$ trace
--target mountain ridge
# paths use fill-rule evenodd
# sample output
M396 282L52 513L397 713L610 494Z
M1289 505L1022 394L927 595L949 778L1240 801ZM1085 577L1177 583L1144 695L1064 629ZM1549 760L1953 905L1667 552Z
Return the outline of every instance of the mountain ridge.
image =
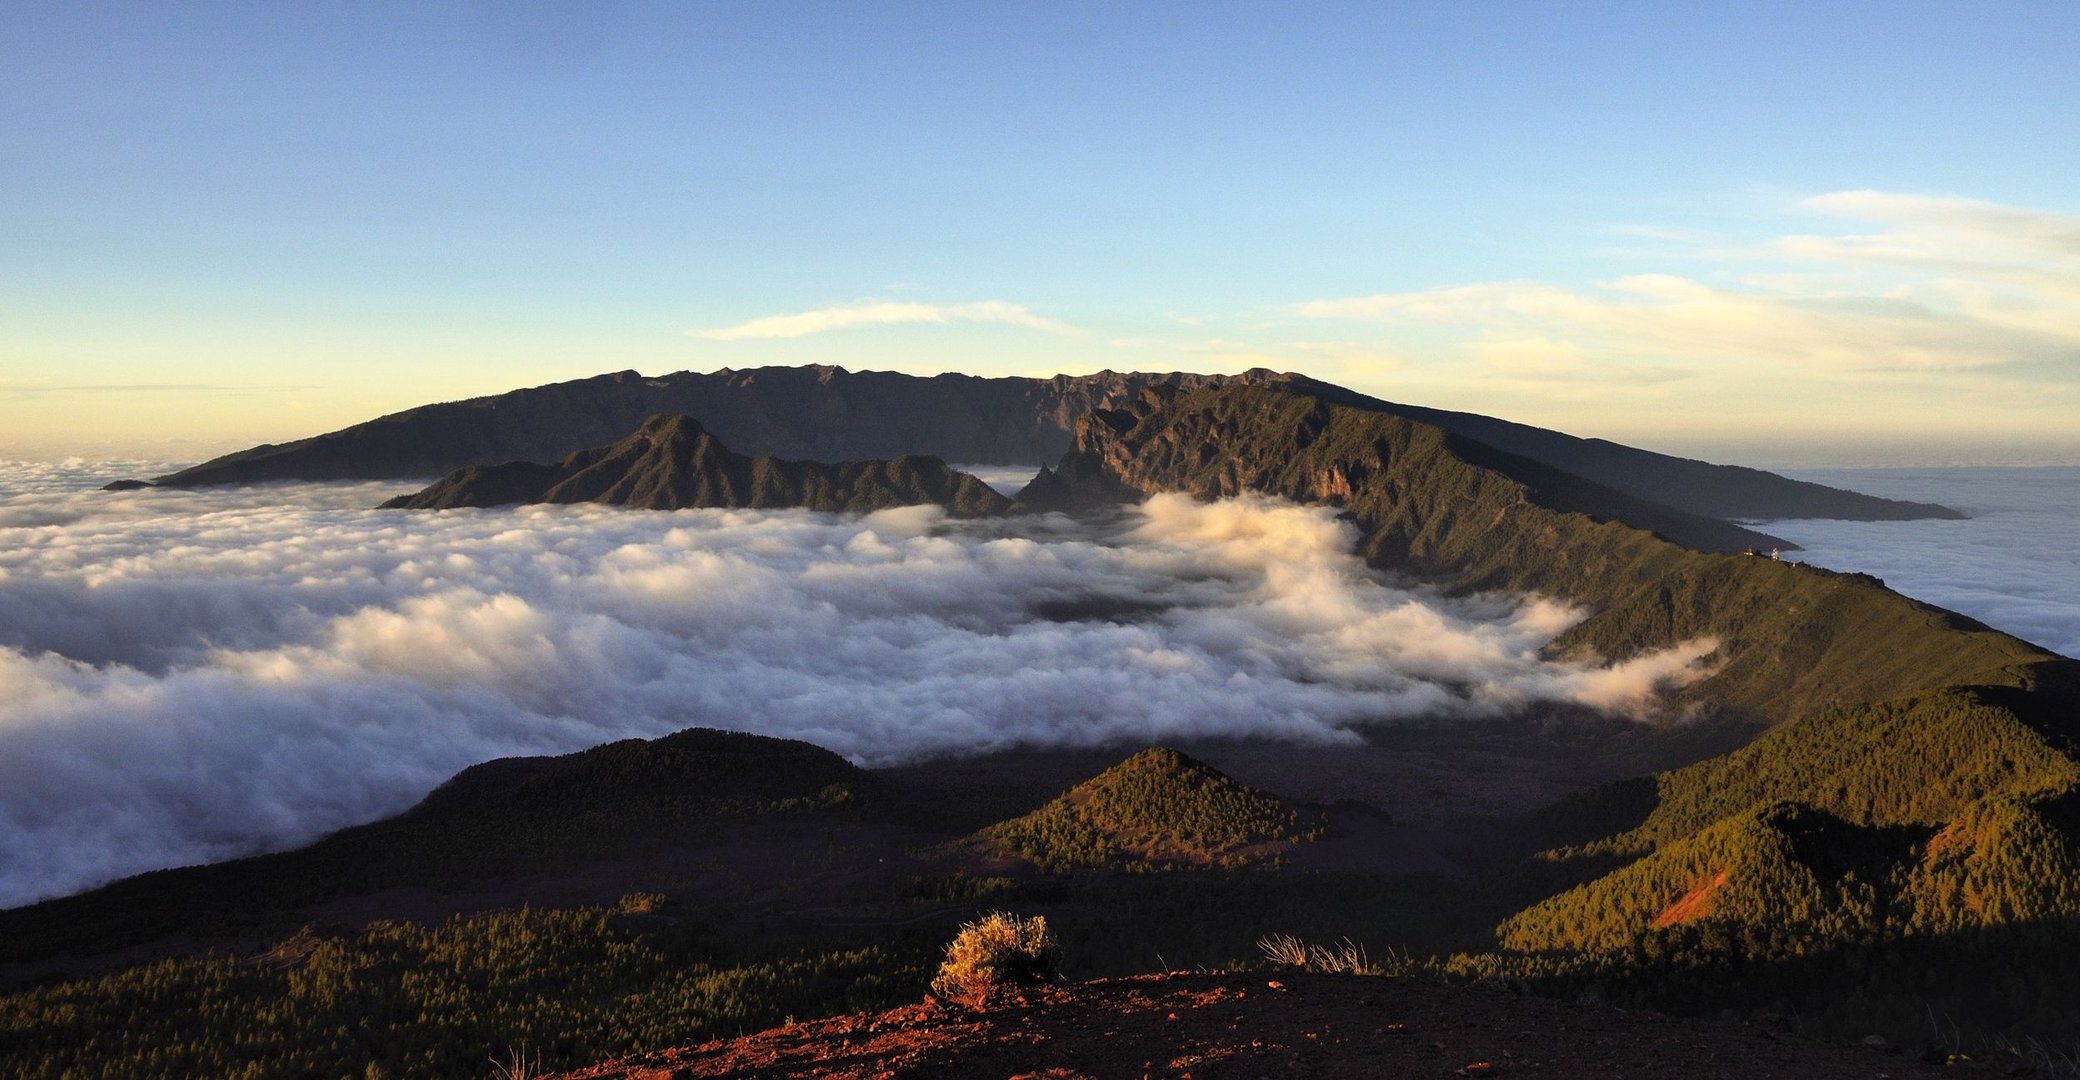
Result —
M824 461L885 459L921 453L961 462L1004 463L1048 461L1066 448L1073 421L1090 408L1130 399L1146 386L1167 382L1188 386L1280 377L1264 370L1236 376L1105 372L1047 379L987 378L951 373L926 378L890 372L852 372L835 365L810 365L647 376L628 370L457 401L424 405L290 443L255 446L157 478L167 486L289 479L371 479L439 475L465 466L515 460L550 461L619 439L655 413L691 415L728 445L751 456Z
M658 414L612 444L576 451L555 465L521 462L461 468L421 491L385 501L383 509L444 509L526 503L589 503L655 510L695 508L796 508L836 512L866 512L898 506L936 504L958 517L992 516L1009 511L1012 503L975 476L951 469L935 457L914 455L881 461L813 462L748 456L734 452L690 416Z
M1871 520L1960 515L1945 507L1877 498L1751 470L1684 459L1472 414L1395 404L1299 375L1256 369L1233 375L1101 372L1082 376L985 378L951 373L928 377L817 365L645 375L624 371L459 401L424 405L290 443L262 444L156 478L168 487L289 479L318 480L422 477L495 462L559 460L572 452L616 440L654 413L692 415L732 448L749 455L825 461L879 459L922 453L962 463L1038 464L1055 460L1071 446L1075 423L1094 409L1120 407L1153 386L1190 390L1229 385L1294 385L1322 396L1391 411L1550 465L1633 496L1706 517L1753 519L1826 516Z

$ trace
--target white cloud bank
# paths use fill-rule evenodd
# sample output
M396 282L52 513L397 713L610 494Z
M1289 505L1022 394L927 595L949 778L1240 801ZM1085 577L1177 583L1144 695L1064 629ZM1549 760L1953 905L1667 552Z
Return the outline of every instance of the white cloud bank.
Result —
M1708 643L1606 669L1542 662L1536 650L1579 615L1545 600L1448 601L1391 587L1355 559L1352 529L1324 510L1254 499L1208 505L1166 496L1102 528L1055 518L956 524L929 507L850 517L799 512L637 512L571 507L437 512L369 511L394 485L332 484L114 494L43 491L0 499L0 905L20 904L148 869L289 846L403 809L458 769L501 755L554 753L701 724L806 739L871 764L1015 745L1086 745L1242 734L1334 743L1368 720L1493 714L1537 701L1572 701L1621 712L1642 708L1657 685L1694 677ZM1050 621L1034 609L1098 597L1143 612L1122 621Z
M815 334L862 327L907 324L996 323L1023 327L1067 336L1079 333L1078 329L1039 315L1024 306L1000 301L985 301L956 305L941 305L891 301L832 307L791 314L769 316L721 329L690 332L690 336L722 341L795 338Z
M1969 519L1874 522L1807 520L1768 522L1762 528L1800 544L1798 559L1827 567L1873 573L1901 592L1973 617L2064 655L2080 658L2080 467L1982 468L1807 470L1792 475L1887 497L1939 502L1969 513Z

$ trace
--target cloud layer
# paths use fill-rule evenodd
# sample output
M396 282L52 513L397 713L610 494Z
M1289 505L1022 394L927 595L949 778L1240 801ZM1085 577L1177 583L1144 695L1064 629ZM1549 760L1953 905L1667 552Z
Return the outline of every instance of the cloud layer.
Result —
M1770 522L1764 527L1803 546L1797 558L1830 568L1874 573L1900 592L1963 613L2067 656L2080 657L2080 467L1815 470L1797 472L1799 477L1889 497L1940 502L1973 515L1965 521L1852 522L1817 520Z
M806 739L872 764L1023 744L1081 745L1243 734L1335 743L1369 720L1495 714L1538 701L1574 701L1621 712L1641 708L1657 684L1693 676L1707 643L1606 670L1546 663L1535 652L1578 614L1546 601L1451 601L1391 587L1354 558L1352 529L1324 510L1258 500L1205 505L1167 496L1103 525L1052 517L968 525L919 507L854 518L801 512L643 512L561 507L425 513L368 510L392 485L335 484L113 494L44 491L0 500L0 904L17 904L149 869L282 847L401 810L458 769L496 756L561 752L705 724ZM1078 613L1133 611L1109 621Z

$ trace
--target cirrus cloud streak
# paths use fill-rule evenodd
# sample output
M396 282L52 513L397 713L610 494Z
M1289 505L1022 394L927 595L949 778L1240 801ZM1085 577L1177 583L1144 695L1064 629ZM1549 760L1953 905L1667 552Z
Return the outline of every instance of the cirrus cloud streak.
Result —
M765 317L721 329L688 332L693 336L722 341L796 338L816 334L864 327L909 324L993 323L1017 326L1067 336L1081 333L1076 328L1035 313L1023 305L991 300L955 305L886 301L834 307Z
M1664 256L1753 269L1702 278L1663 272L1628 274L1583 287L1532 281L1482 282L1414 291L1313 300L1291 306L1302 317L1367 320L1401 326L1459 327L1474 333L1464 344L1499 375L1513 375L1520 355L1528 372L1632 381L1643 363L1696 373L1738 368L1834 375L1980 373L2070 383L2080 378L2080 217L1970 200L1847 190L1801 201L1803 212L1881 225L1880 232L1790 233L1749 247L1729 247L1690 237L1669 237ZM1554 368L1553 357L1563 352L1593 359Z

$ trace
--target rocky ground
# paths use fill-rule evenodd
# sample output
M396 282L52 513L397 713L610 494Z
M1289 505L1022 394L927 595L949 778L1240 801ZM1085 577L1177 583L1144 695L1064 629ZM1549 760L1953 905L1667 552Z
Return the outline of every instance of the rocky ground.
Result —
M1130 1078L1616 1077L1747 1080L2019 1075L2007 1068L1966 1062L1944 1067L1882 1047L1814 1043L1754 1026L1676 1018L1533 998L1496 990L1357 976L1214 973L1143 976L1029 990L1004 996L981 1012L935 1001L893 1010L790 1025L745 1037L644 1055L568 1074L564 1080L665 1080L669 1078L1028 1078L1051 1080Z

